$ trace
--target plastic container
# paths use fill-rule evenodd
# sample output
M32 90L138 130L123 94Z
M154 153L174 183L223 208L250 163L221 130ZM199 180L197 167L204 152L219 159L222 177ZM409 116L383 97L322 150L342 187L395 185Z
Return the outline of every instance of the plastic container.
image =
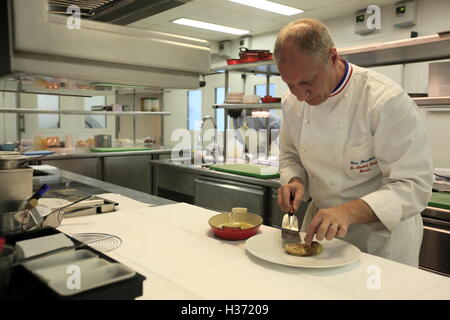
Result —
M27 197L31 197L33 188L33 168L24 168L22 169L18 169L0 170L0 201L18 200L22 200Z

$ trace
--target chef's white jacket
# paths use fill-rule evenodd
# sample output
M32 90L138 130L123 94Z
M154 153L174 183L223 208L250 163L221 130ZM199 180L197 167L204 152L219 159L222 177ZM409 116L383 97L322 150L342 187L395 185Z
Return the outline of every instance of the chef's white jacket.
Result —
M349 225L348 234L342 239L353 244L365 252L417 267L423 232L422 219L420 213L426 206L431 196L433 168L429 143L416 105L399 85L377 72L349 64L351 71L348 81L340 92L316 107L300 101L292 94L286 91L282 100L283 118L280 135L280 165L281 185L286 184L294 177L300 177L305 183L305 199L312 198L301 227L304 232L318 208L327 208L358 199L364 200L372 209L380 221L374 223Z

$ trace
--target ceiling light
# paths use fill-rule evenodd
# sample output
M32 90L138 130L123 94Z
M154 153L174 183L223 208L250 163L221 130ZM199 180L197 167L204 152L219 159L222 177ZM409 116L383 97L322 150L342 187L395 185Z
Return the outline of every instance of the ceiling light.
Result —
M291 7L270 1L262 0L228 0L230 1L244 5L257 8L260 9L284 15L289 16L297 14L304 12L304 10L299 9Z
M195 27L214 31L228 33L238 35L243 35L248 33L251 31L246 30L229 27L220 25L203 22L201 21L193 20L185 18L181 18L176 20L172 21L173 23Z

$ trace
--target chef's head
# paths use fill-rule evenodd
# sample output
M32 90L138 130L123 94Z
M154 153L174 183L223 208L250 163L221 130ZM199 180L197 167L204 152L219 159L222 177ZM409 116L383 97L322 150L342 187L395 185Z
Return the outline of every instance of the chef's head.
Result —
M292 94L296 96L299 101L305 101L311 105L318 105L324 102L329 96L338 81L338 70L339 56L333 42L327 27L318 20L310 19L301 19L290 23L279 32L275 45L274 52L275 60L282 79L288 86Z

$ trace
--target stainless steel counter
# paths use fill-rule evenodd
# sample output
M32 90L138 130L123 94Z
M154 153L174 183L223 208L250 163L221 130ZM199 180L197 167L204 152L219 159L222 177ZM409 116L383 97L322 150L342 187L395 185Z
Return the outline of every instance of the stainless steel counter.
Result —
M46 156L44 159L47 160L62 160L68 159L91 158L107 157L122 156L140 156L149 155L166 154L170 154L173 150L169 148L164 148L162 149L158 149L138 151L109 152L98 152L76 151L59 151L54 154Z
M35 169L35 174L40 174L33 177L33 188L36 189L40 186L45 183L49 184L50 186L63 185L67 187L73 186L82 191L93 194L106 193L116 193L150 205L156 206L176 203L176 202L149 194L113 184L88 177L56 168L50 170L48 166L33 166Z
M162 166L171 168L175 170L179 170L184 171L188 173L199 174L203 176L215 177L216 178L230 180L239 182L252 184L267 187L276 188L280 187L280 179L264 179L247 176L240 175L228 173L211 170L206 167L203 167L199 165L181 164L176 163L168 160L153 160L149 162L155 167Z

